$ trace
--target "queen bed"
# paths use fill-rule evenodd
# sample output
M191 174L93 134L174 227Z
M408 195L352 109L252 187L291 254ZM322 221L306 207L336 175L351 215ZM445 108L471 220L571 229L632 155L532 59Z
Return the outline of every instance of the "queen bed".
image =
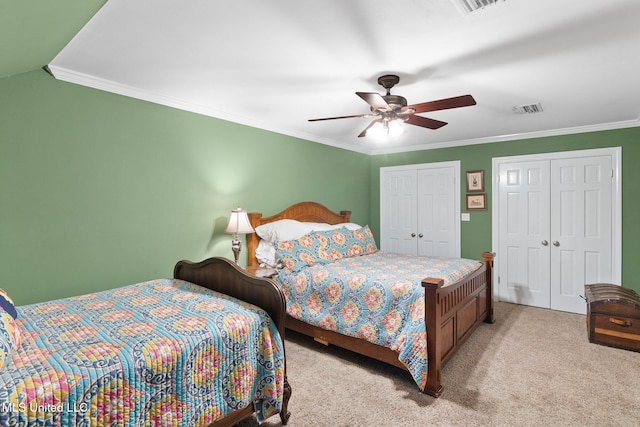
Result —
M254 270L272 257L278 268L274 279L282 288L287 304L286 328L314 338L325 345L332 344L408 370L421 391L436 397L442 394L441 370L463 343L482 322L493 323L492 290L492 275L493 253L482 253L482 261L464 259L417 257L378 251L370 229L350 222L351 211L334 212L316 202L303 202L291 206L277 214L265 217L260 213L249 213L249 219L256 232L247 236L248 268Z
M231 426L243 419L254 416L260 421L278 413L284 425L289 420L288 403L291 392L286 376L284 341L285 302L282 293L272 281L251 276L225 258L212 258L198 263L181 261L176 264L173 279L160 279L90 294L30 305L15 307L6 293L0 291L0 351L0 425L43 426L97 426L108 425L131 426Z

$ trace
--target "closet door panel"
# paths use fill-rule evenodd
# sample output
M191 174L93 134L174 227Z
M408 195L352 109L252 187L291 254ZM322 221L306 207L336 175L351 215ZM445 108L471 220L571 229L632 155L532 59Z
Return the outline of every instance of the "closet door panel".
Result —
M455 211L455 176L453 167L418 169L417 173L418 185L418 222L417 233L418 255L425 256L436 256L459 257L459 252L455 243L457 233L455 228L458 215Z
M459 162L438 163L384 168L380 168L380 210L381 214L380 235L381 249L390 252L403 253L424 256L437 256L460 257L460 191L458 187L460 170Z
M417 251L415 232L417 225L417 179L415 170L402 170L400 171L385 171L381 173L381 186L383 190L381 196L381 234L381 248L386 251L416 255Z
M581 313L586 313L586 306L580 297L586 283L612 282L611 253L612 255L611 206L612 199L611 186L611 156L592 157L561 159L551 161L551 254L551 293L550 308L560 310Z
M502 258L500 265L498 293L501 300L540 307L548 307L549 301L549 161L536 161L506 164L500 166L500 178L499 187L500 242L499 253Z
M616 152L607 153L586 151L577 152L523 156L497 164L498 184L496 199L498 245L498 297L503 300L576 313L586 313L586 305L580 296L584 291L584 285L591 283L619 283L620 261L613 257L619 253L619 222L620 189L617 184L619 163ZM549 289L546 304L542 295L544 285ZM542 238L543 245L535 247L538 238ZM526 223L526 233L521 225Z

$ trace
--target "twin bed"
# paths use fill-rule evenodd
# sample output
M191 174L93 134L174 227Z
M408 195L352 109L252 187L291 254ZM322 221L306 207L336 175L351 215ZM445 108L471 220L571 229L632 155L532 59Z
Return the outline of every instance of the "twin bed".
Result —
M131 426L230 426L254 414L260 421L279 412L283 425L289 420L288 403L291 392L286 375L284 336L285 302L282 293L272 281L251 276L224 258L212 258L199 263L180 262L175 266L174 279L155 280L96 293L13 308L11 299L4 293L0 313L0 398L0 426L95 426L108 425Z
M408 370L421 391L436 397L442 394L441 370L463 343L482 322L493 323L492 290L493 253L482 253L483 261L405 256L378 251L370 229L350 223L350 211L336 213L315 202L303 202L294 205L275 215L265 217L260 213L249 213L249 219L257 234L247 234L248 268L253 270L268 261L269 254L265 247L276 253L274 260L280 263L274 279L283 290L287 303L286 327L313 338L326 345L332 344Z

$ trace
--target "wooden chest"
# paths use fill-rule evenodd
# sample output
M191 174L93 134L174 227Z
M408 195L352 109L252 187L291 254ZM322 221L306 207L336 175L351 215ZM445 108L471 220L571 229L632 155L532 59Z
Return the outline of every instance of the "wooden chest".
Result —
M591 284L585 286L585 294L587 302L587 327L590 342L640 352L640 297L634 290L611 284Z

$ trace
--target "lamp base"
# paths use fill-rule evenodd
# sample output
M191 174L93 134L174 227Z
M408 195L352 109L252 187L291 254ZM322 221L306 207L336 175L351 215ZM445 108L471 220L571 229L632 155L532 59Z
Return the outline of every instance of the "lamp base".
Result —
M241 240L240 242L237 238L233 240L232 241L232 250L234 254L234 259L236 264L237 264L239 259L239 255L241 251L242 245Z

